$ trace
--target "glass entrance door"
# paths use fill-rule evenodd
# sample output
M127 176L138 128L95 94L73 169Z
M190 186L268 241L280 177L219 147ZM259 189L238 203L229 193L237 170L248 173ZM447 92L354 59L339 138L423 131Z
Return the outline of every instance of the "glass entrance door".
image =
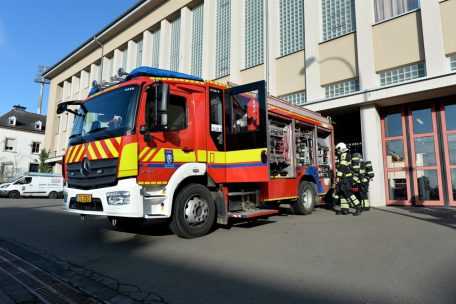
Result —
M449 206L456 206L456 118L456 98L453 97L453 101L443 102L441 104L442 130L443 145L445 153L446 172L447 180L448 194Z
M427 103L427 105L417 106L409 106L409 130L411 149L411 168L413 168L413 180L415 192L415 205L443 205L442 179L440 167L440 155L438 145L439 138L437 134L437 127L435 105Z

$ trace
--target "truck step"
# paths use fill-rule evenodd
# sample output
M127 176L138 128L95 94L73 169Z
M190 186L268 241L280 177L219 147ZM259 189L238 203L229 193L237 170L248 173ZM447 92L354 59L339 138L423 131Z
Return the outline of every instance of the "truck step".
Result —
M267 216L280 213L279 212L279 210L271 209L255 209L257 210L238 211L232 212L228 212L228 216L231 218L240 218L245 219L257 217Z

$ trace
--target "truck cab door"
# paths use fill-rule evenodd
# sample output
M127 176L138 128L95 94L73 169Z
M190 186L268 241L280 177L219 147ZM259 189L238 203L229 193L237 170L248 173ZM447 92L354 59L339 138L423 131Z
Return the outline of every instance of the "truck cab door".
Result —
M264 81L260 81L244 85L233 87L225 91L225 119L226 141L226 178L227 182L263 182L268 181L269 177L267 134L267 101Z

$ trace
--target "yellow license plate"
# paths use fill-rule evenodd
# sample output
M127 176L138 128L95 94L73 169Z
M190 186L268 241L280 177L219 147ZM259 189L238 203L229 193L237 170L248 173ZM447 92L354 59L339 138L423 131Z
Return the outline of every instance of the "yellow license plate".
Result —
M77 195L77 202L82 203L91 203L92 201L92 195L90 194L81 194Z

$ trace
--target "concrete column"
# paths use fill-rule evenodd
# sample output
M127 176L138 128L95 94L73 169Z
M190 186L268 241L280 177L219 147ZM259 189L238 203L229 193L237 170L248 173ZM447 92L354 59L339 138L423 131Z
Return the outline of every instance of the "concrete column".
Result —
M421 1L421 14L423 38L424 47L426 64L426 70L427 76L434 76L450 72L450 67L447 63L445 55L443 38L441 22L440 7L439 1L425 0Z
M187 7L183 7L181 10L180 40L179 49L180 47L179 54L180 57L179 62L179 71L184 73L191 74L192 39L192 11Z
M126 52L127 52L127 62L126 67L124 67L127 73L131 72L136 67L137 57L136 59L137 53L137 47L138 47L136 42L132 40L128 41L128 44Z
M319 51L319 45L321 33L321 1L306 1L304 5L305 41L305 52L306 94L306 98L307 102L311 102L320 99L324 97L324 91L320 84L320 74Z
M142 61L142 65L145 66L151 66L152 62L152 34L151 32L146 30L143 34L143 46Z
M114 59L112 74L110 75L109 76L107 80L110 81L110 78L115 75L117 75L117 72L120 67L122 67L123 55L123 51L119 50L120 49L115 49L114 52L113 61Z
M159 68L164 69L169 69L170 67L170 49L171 29L170 22L165 19L161 21L160 43L160 56L159 54L160 59Z
M265 0L268 1L268 24L269 54L267 59L266 52L264 53L265 63L268 62L269 66L269 78L266 74L266 65L265 67L265 74L264 79L268 82L268 86L269 94L277 96L277 80L276 73L277 75L276 62L276 57L278 56L280 48L280 35L279 31L280 27L280 5L279 7L280 1L270 0ZM265 37L265 44L266 42L266 35ZM265 35L267 34L265 29Z
M63 86L63 90L62 101L69 101L71 97L71 83L67 81L64 81Z
M99 66L95 64L91 64L90 68L89 85L89 92L92 86L92 82L95 80L97 80L97 82L100 82L100 78L99 80L100 74L100 68Z
M74 95L79 95L80 89L80 78L76 76L72 76L71 81L71 97L69 98L74 99L75 97L78 98Z
M81 72L80 82L80 86L79 90L78 99L82 99L85 98L90 90L90 87L89 74L87 71L83 70Z
M375 69L373 41L372 20L374 20L372 15L373 11L373 1L355 0L356 35L356 39L358 70L360 90L364 90L379 86L379 81Z
M245 31L244 8L244 1L231 1L231 13L230 20L231 24L230 47L230 70L229 81L237 84L241 84L241 77L240 72L244 66L243 62L244 54L244 41Z
M109 75L110 69L110 64L111 60L114 60L114 58L110 58L104 57L101 59L103 60L103 64L102 79L103 80L109 81L111 75Z
M386 199L385 195L386 191L385 185L383 161L383 154L381 132L381 125L380 116L375 105L368 105L360 108L361 129L362 135L363 156L365 160L371 160L375 176L369 187L369 201L372 206L386 206Z
M202 79L213 79L215 76L215 55L216 19L216 1L207 0L204 2L203 23L203 45L202 56L203 60L202 65Z

